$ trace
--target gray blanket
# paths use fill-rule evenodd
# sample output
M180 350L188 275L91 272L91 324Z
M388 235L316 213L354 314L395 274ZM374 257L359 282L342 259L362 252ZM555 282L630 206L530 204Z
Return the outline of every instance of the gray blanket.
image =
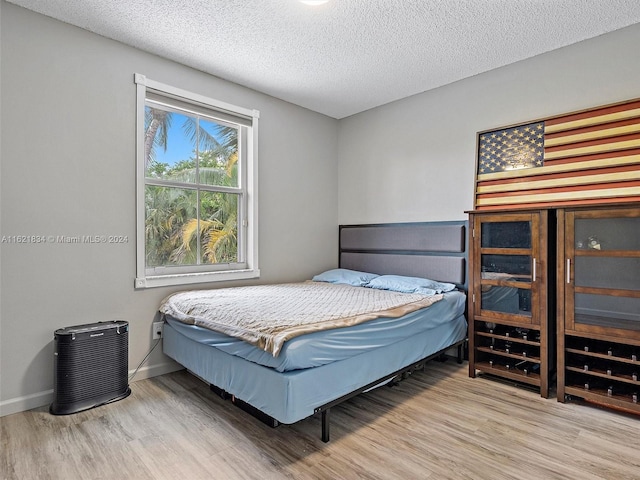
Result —
M159 311L184 323L196 325L242 339L270 353L277 357L285 341L296 336L321 330L351 326L380 317L399 317L419 309L425 308L442 299L442 295L427 296L420 294L411 294L338 284L308 281L299 283L253 286L181 292L170 295L162 301Z

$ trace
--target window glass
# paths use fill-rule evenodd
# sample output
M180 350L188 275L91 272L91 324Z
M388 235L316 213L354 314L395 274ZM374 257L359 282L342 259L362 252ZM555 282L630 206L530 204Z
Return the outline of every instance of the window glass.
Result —
M481 273L483 279L497 279L528 282L531 282L531 257L524 255L483 255L481 257Z
M531 248L531 223L527 221L516 221L514 222L488 222L482 223L481 230L481 248Z

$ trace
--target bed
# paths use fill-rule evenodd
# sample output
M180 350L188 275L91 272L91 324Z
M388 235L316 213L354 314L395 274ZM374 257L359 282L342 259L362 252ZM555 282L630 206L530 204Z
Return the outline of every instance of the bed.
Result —
M405 376L428 360L456 347L460 363L467 336L466 307L466 263L467 259L466 222L443 222L361 225L344 225L339 228L339 266L304 282L181 292L170 296L162 302L160 310L166 322L163 333L163 352L211 385L212 390L274 427L280 424L291 424L315 414L321 414L322 441L329 442L330 412L332 407L358 394ZM234 304L246 307L241 316L250 317L255 302L239 300L254 295L285 305L285 298L300 294L305 311L317 309L331 321L343 322L342 317L348 317L347 324L339 323L327 330L317 328L317 323L293 323L277 330L269 326L255 333L253 322L249 321L251 328L226 322L224 314L209 315L204 311L222 312ZM335 315L333 298L345 298L349 315ZM359 308L368 308L368 301L383 306L374 316ZM420 289L404 291L406 279L419 281ZM305 316L295 310L295 301L288 307L292 317ZM399 293L395 282L399 278L401 288ZM214 302L203 307L204 299Z

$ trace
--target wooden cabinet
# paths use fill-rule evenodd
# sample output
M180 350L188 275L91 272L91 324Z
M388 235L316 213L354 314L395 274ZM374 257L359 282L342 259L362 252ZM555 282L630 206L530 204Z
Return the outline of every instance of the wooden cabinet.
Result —
M640 205L632 204L628 206L566 209L558 211L558 224L557 307L558 325L558 401L565 401L573 396L582 398L590 402L640 414L638 399L640 392L640 260Z
M469 287L469 375L474 378L478 373L492 375L538 387L542 397L549 397L550 377L555 365L555 327L550 328L550 310L554 310L553 295L549 295L555 276L554 264L548 262L555 252L555 228L553 211L543 210L492 212L470 212L470 264Z

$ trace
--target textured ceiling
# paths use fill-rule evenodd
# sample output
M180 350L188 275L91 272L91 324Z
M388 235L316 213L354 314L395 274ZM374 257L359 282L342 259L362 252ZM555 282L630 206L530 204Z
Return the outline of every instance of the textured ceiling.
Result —
M633 24L640 22L640 0L331 0L326 5L312 7L292 0L10 0L9 2L63 21L335 118L342 118L402 98Z

